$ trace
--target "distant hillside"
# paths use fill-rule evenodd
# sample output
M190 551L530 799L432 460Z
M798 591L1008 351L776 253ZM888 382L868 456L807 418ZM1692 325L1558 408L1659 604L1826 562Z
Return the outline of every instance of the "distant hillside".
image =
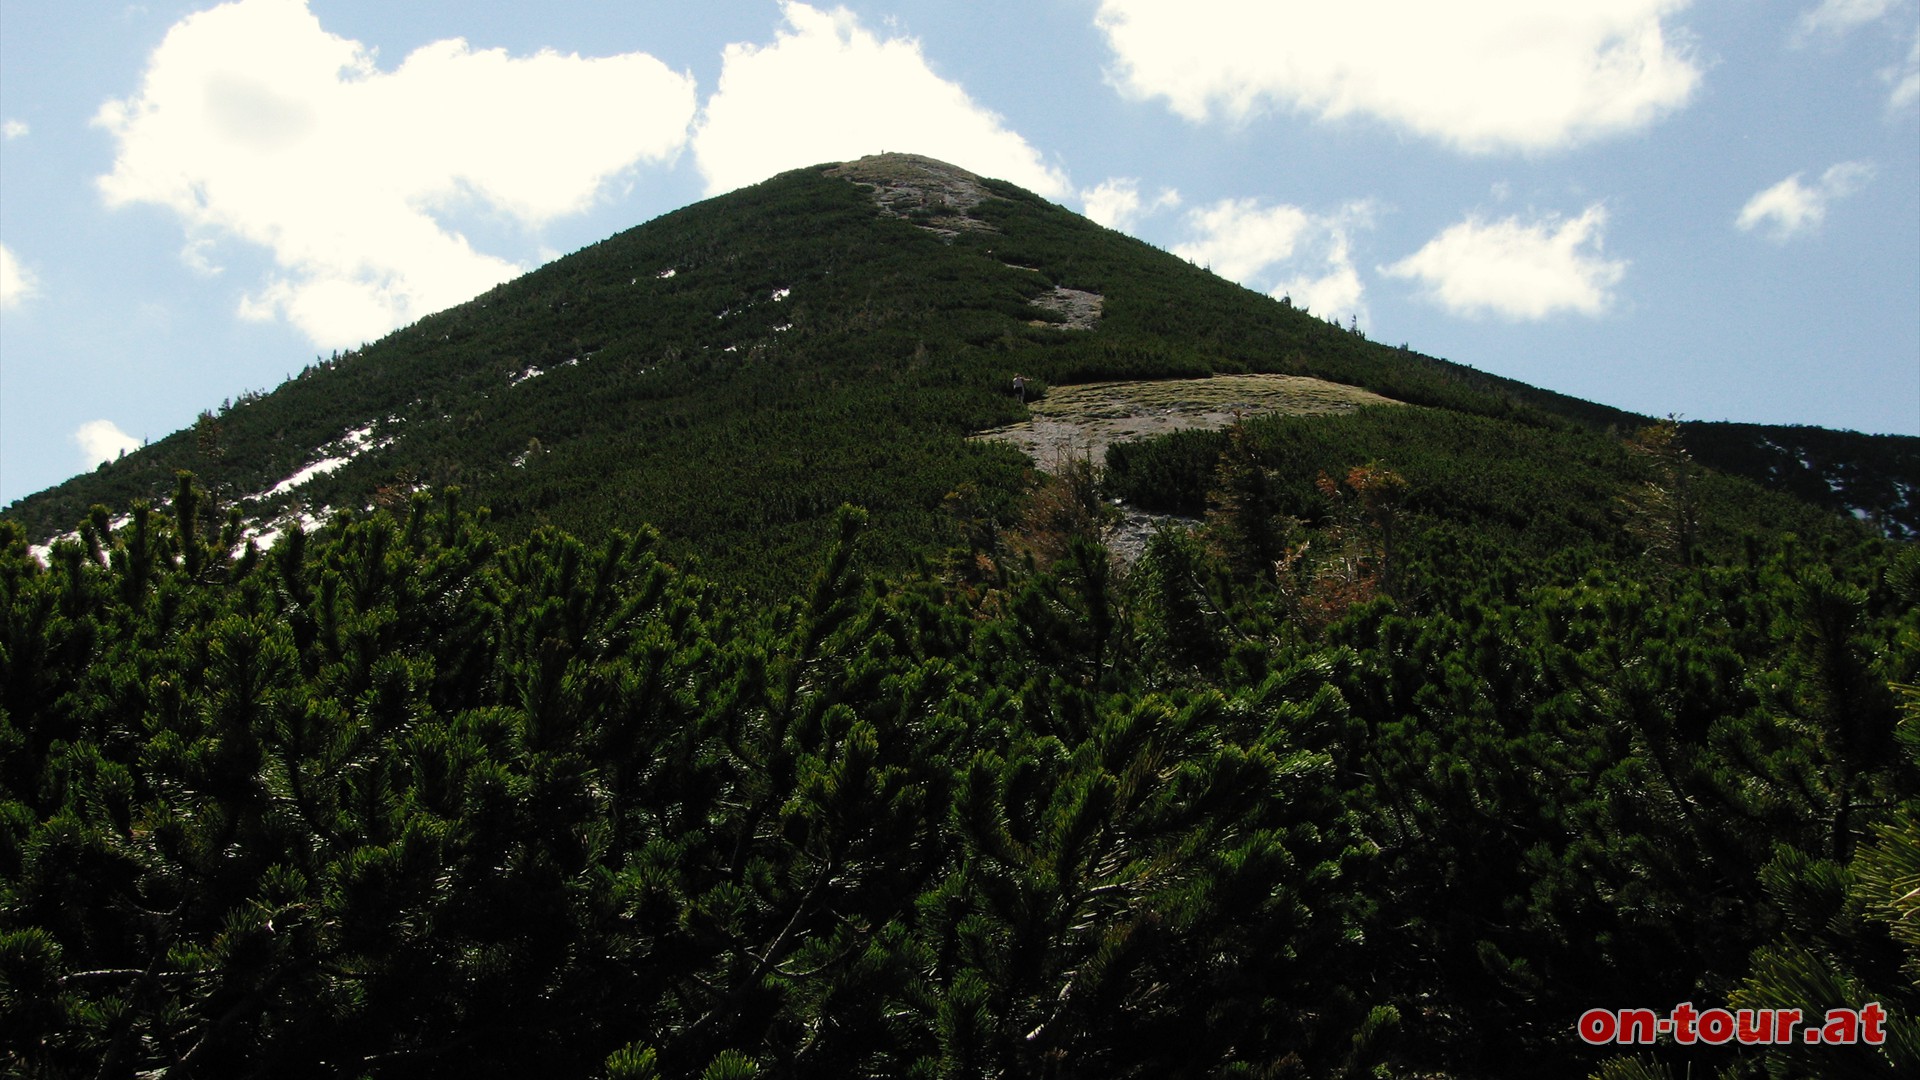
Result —
M731 579L772 582L827 535L829 514L843 502L873 510L872 550L895 567L950 538L943 497L968 484L1004 514L1024 482L1028 463L1012 449L965 438L1027 417L1011 386L1015 374L1045 385L1251 371L1316 376L1405 402L1525 423L1628 433L1650 420L1367 340L1006 185L922 157L894 155L797 171L679 211L604 241L365 347L318 361L282 387L209 410L196 425L7 508L37 542L72 529L94 503L120 513L137 498L165 502L177 470L192 470L220 505L238 507L246 531L270 538L295 520L311 524L337 509L399 504L412 490L459 485L508 537L551 523L589 538L652 521L680 555L698 555ZM1838 496L1724 446L1711 427L1689 426L1706 462L1881 524L1913 527L1916 439L1871 443L1874 464ZM1861 437L1820 432L1819 460L1845 472Z
M1815 427L1697 422L1684 425L1686 445L1698 460L1718 470L1748 478L1834 512L1853 516L1895 539L1920 539L1920 438L1888 435L1870 435Z

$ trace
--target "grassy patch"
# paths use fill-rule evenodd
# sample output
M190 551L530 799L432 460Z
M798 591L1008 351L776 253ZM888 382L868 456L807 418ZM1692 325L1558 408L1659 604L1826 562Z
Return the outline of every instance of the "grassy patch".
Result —
M1097 383L1051 388L1045 398L1030 404L1032 419L982 433L978 438L1012 443L1045 468L1069 457L1089 455L1096 461L1104 460L1107 445L1190 429L1216 429L1230 425L1236 417L1271 414L1300 415L1346 413L1365 405L1400 403L1366 390L1310 377L1273 374L1236 374L1203 378Z

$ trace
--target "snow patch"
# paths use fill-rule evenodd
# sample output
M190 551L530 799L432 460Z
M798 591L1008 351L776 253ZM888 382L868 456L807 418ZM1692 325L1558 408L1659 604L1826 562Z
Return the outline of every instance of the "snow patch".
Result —
M551 368L543 369L529 365L517 373L508 375L510 387L517 386L522 383L550 372L559 368L577 366L581 360L577 356L570 358Z
M772 291L771 298L773 302L778 302L782 301L791 295L791 288L783 287Z
M677 275L677 268L668 268L659 272L656 276L659 279L670 279Z
M339 439L321 448L318 452L332 451L330 455L304 467L266 491L248 498L255 499L267 499L289 492L319 476L333 472L367 450L384 448L394 441L392 437L376 442L373 438L374 422L370 421L361 427L350 430Z
M82 536L77 529L51 538L46 544L28 544L28 555L44 567L49 567L52 547L63 542L78 543ZM128 513L111 519L108 524L108 535L100 538L103 545L110 543L111 534L116 533L131 523L132 515Z
M64 541L78 541L78 533L67 533L53 538L46 545L30 544L28 548L28 556L45 568L50 567L50 559L53 546Z
M300 470L280 482L267 492L268 497L285 493L308 482L317 477L331 473L350 461L351 457L333 457L323 459Z
M233 552L237 558L249 543L264 551L270 550L290 528L297 528L304 532L310 532L322 525L331 513L331 508L323 507L314 512L299 510L281 516L244 534Z

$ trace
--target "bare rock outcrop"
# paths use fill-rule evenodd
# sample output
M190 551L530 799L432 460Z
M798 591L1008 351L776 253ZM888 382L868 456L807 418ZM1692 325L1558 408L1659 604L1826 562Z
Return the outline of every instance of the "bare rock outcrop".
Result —
M990 225L971 217L971 210L990 196L978 175L953 165L920 155L888 152L842 163L826 171L826 175L839 177L869 189L883 214L906 219L932 232L950 238L964 231L997 231Z

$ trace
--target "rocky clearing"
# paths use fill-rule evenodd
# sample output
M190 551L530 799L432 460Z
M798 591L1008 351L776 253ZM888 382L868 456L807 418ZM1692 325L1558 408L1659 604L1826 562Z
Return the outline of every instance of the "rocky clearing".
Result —
M1031 420L980 433L974 438L1012 443L1028 454L1044 470L1056 472L1063 462L1085 456L1102 463L1109 444L1194 428L1214 429L1227 427L1237 418L1276 412L1297 415L1342 413L1367 405L1400 405L1396 401L1365 390L1308 377L1271 374L1215 375L1209 378L1101 383L1050 388L1044 399L1030 403Z
M1044 399L1030 403L1031 420L977 434L974 438L1007 442L1025 451L1044 471L1057 472L1066 462L1084 457L1103 464L1108 445L1192 428L1225 428L1237 418L1277 412L1298 415L1343 413L1367 405L1399 405L1404 404L1362 389L1303 376L1254 374L1213 376L1208 378L1100 383L1051 388ZM1122 569L1135 563L1153 534L1163 528L1184 528L1199 524L1196 520L1148 513L1123 504L1120 517L1103 539Z
M921 227L949 239L964 231L994 231L992 227L971 217L969 212L989 195L977 175L960 168L918 155L896 153L869 156L838 165L826 173L868 188L883 214L915 221Z

